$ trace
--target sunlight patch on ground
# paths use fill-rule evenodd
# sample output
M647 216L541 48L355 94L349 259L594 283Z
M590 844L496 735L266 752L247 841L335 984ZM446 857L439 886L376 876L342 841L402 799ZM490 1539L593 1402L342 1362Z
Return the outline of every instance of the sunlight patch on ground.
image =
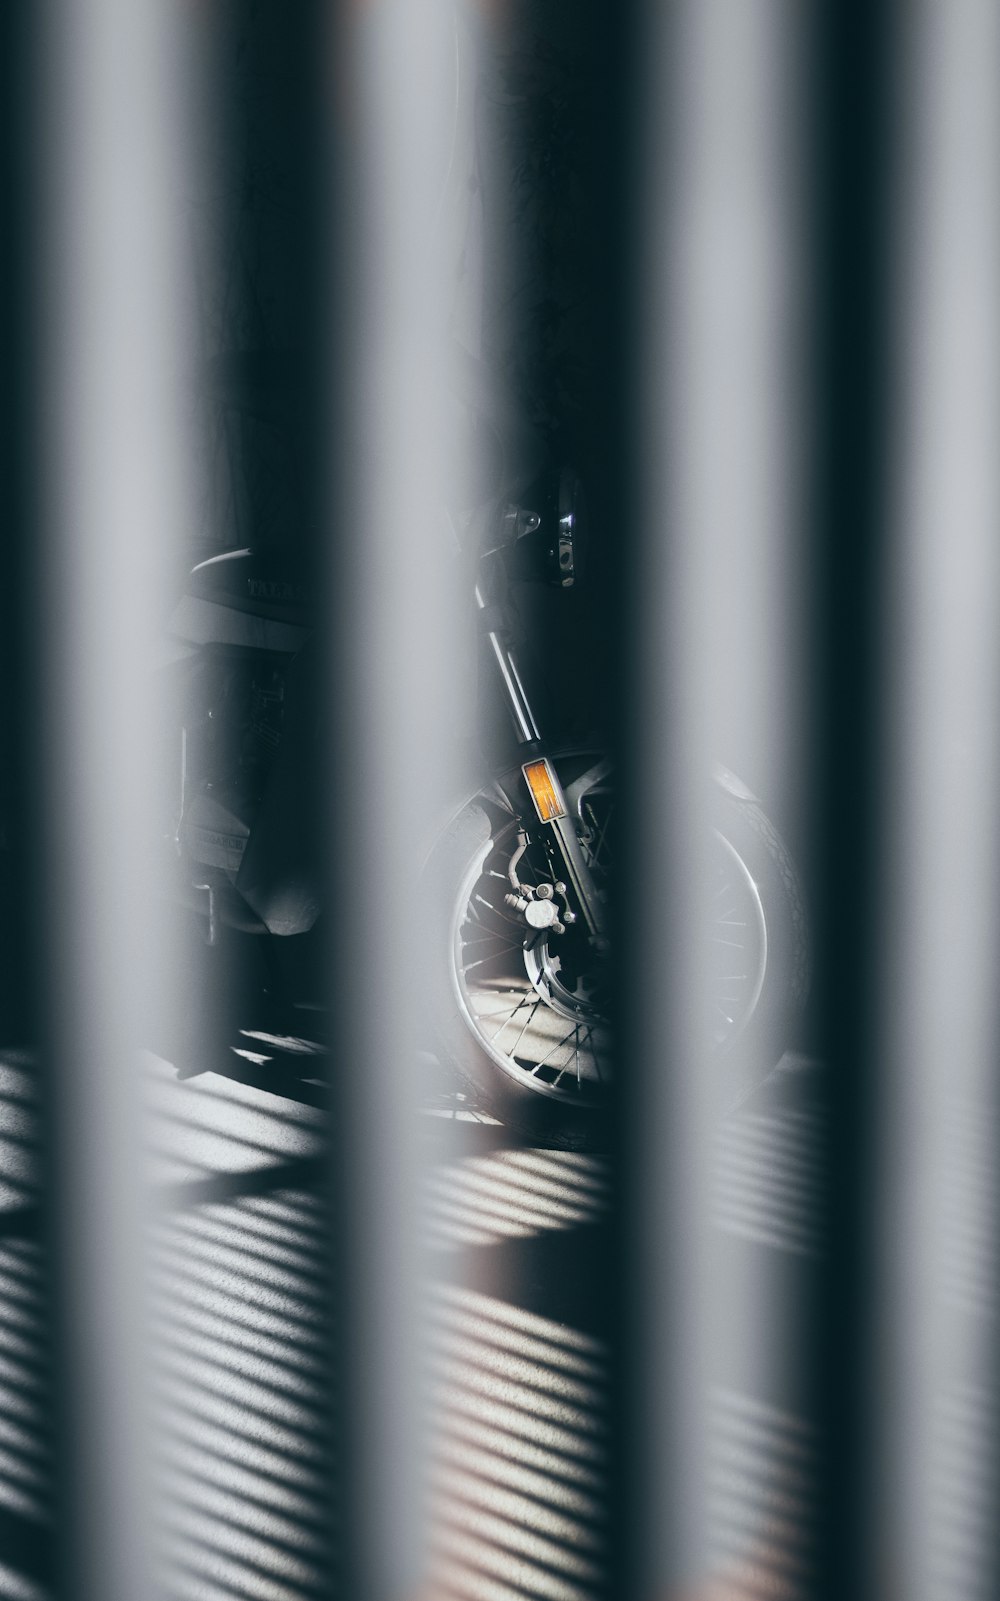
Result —
M547 1233L601 1223L609 1208L608 1162L599 1157L580 1157L577 1153L543 1152L504 1149L486 1154L464 1157L452 1162L436 1164L425 1176L424 1227L427 1244L439 1249L484 1245L508 1239L523 1239Z
M523 1601L525 1595L555 1601L585 1601L604 1593L606 1484L606 1353L601 1341L480 1292L440 1285L432 1295L432 1338L434 1457L434 1580L459 1601Z

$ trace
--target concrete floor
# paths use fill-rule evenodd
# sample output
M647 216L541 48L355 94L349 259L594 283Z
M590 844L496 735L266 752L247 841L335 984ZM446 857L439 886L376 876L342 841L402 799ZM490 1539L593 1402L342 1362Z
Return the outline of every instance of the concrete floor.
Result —
M324 1152L323 1059L302 1042L248 1038L224 1069L184 1079L160 1056L145 1059L156 1135L151 1172L166 1203L153 1238L160 1531L168 1594L180 1601L295 1601L327 1595L330 1583L330 1480L323 1421L330 1310L322 1182ZM422 1219L437 1271L430 1292L436 1449L436 1583L441 1594L470 1601L581 1601L603 1593L609 1313L598 1267L608 1248L609 1175L604 1157L529 1148L458 1100L451 1086L431 1078L422 1126L432 1154ZM728 1273L756 1320L725 1343L713 1392L710 1448L715 1534L721 1563L733 1577L726 1596L805 1596L810 1565L812 1441L789 1371L762 1371L758 1354L781 1325L784 1340L822 1254L822 1136L809 1100L810 1065L788 1058L769 1085L722 1132L714 1192L715 1222ZM44 1260L36 1230L32 1059L22 1051L0 1061L0 1601L46 1601L52 1552Z

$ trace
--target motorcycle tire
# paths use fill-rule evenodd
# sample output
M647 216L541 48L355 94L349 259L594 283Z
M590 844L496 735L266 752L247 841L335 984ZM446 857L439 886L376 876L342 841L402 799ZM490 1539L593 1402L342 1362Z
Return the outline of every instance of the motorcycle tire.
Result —
M429 864L437 908L433 989L437 1055L470 1089L472 1103L536 1143L570 1149L598 1149L608 1141L612 1071L610 1029L602 1018L599 984L588 980L584 962L566 960L571 942L531 934L506 904L509 859L516 845L518 818L501 800L501 790L482 793L468 803L439 840ZM711 820L716 878L712 905L727 956L713 1000L711 1052L719 1077L719 1105L730 1111L766 1078L794 1039L808 993L810 958L805 903L795 866L778 832L754 798L729 774L721 773L715 785ZM743 943L739 961L730 960L736 930Z

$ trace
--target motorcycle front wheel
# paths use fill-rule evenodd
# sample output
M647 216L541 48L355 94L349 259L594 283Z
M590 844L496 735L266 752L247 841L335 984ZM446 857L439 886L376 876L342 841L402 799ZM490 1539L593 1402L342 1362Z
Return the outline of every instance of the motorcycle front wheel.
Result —
M588 1148L606 1142L614 1073L607 962L598 957L579 923L560 932L530 929L511 903L510 862L525 839L519 814L505 801L503 786L472 799L441 838L432 860L435 882L446 887L437 938L436 1031L438 1054L472 1089L477 1103L534 1141L569 1148ZM720 1105L733 1106L767 1076L793 1038L808 988L808 939L803 899L794 865L782 840L756 801L724 780L714 786L710 834L711 866L709 1013L705 1025L713 1070L719 1074ZM592 874L599 885L608 883L614 867L614 788L605 762L578 757L558 765L577 812ZM543 830L529 830L515 870L521 883L551 881Z

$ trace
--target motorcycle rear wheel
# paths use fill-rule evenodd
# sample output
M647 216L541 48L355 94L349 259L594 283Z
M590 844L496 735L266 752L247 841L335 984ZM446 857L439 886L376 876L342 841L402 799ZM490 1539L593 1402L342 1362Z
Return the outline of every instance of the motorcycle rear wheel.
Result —
M439 1056L469 1085L478 1104L534 1141L566 1148L590 1148L607 1142L613 1079L613 1042L605 1003L610 976L602 971L578 926L559 936L529 929L505 900L512 889L507 869L517 842L518 817L492 793L482 793L466 806L437 845L432 864L436 884L452 887L437 936L441 973L436 985L436 1036ZM711 1016L707 1023L712 1062L720 1076L720 1104L730 1108L764 1080L792 1040L808 989L809 952L804 902L795 868L782 840L757 802L722 782L715 786L711 831L713 881L711 941L719 960L711 975ZM612 869L608 859L610 781L603 779L599 791L581 800L590 829L591 868L599 883ZM544 877L541 840L529 834L529 847L518 868L521 878Z

